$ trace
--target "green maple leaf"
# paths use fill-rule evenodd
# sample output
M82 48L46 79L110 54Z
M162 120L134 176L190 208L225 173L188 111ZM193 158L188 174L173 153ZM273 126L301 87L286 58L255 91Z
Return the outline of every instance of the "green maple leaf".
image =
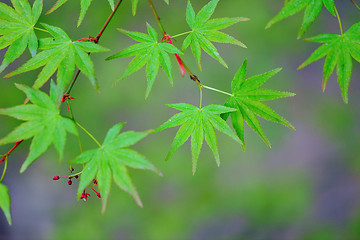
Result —
M0 183L0 207L4 213L7 220L10 226L12 223L12 222L10 210L10 196L8 190L8 188L4 185Z
M218 114L222 114L235 111L236 109L214 104L201 108L195 106L187 103L180 103L176 104L166 104L170 107L182 111L182 112L176 114L155 130L156 133L165 129L182 125L179 129L174 139L166 158L167 161L177 149L185 143L191 135L191 144L193 168L192 169L194 175L197 167L197 162L201 149L204 137L208 145L212 151L218 166L220 165L220 160L218 151L216 134L214 130L214 127L221 132L229 136L241 144L243 144L242 142L230 128L227 124Z
M30 147L30 151L20 170L21 174L23 172L37 159L47 150L51 143L53 143L59 154L59 159L62 159L66 140L66 131L76 135L78 134L76 127L73 121L60 115L60 111L57 106L61 98L61 94L53 82L51 82L51 91L50 96L38 90L28 87L24 85L16 84L17 88L18 88L25 93L27 97L33 104L20 105L5 109L0 109L0 114L9 116L20 120L25 121L17 127L5 137L0 140L0 145L28 139L33 138Z
M199 67L201 70L201 48L208 54L219 62L227 68L227 65L218 52L215 46L211 42L227 43L237 45L246 48L246 47L243 43L228 35L217 30L224 29L232 25L241 21L246 21L250 19L244 18L218 18L209 20L213 13L219 1L220 0L212 0L199 11L196 16L190 1L188 3L186 13L186 20L189 26L192 30L188 36L184 40L182 48L183 51L190 46Z
M34 27L40 17L43 5L42 4L42 0L36 0L34 3L32 8L27 0L19 0L15 1L12 1L14 9L3 3L0 3L0 50L9 47L0 66L0 73L11 63L16 59L21 56L26 49L27 46L32 56L36 55L38 44L37 36L34 31Z
M92 0L81 0L81 8L80 15L78 21L77 26L80 26L88 9L92 2ZM49 14L55 11L56 10L68 1L69 0L58 0L51 8L46 14ZM109 3L112 10L114 10L114 0L108 0Z
M154 28L147 24L148 34L118 29L121 32L127 35L140 43L131 46L123 50L118 53L111 56L106 59L107 60L123 57L135 56L127 67L125 71L117 81L120 81L139 70L146 64L146 69L147 85L146 96L147 98L151 90L156 77L160 66L161 66L167 75L170 81L171 85L173 85L173 81L172 68L171 61L168 53L173 53L182 54L180 50L168 43L162 42L158 42L158 35Z
M326 56L324 66L322 87L324 92L329 78L335 69L336 66L338 81L344 102L348 104L348 90L352 72L352 57L358 62L360 62L360 22L354 25L344 34L339 35L335 34L322 34L305 40L321 43L323 44L313 52L310 57L303 62L299 67L300 69Z
M64 90L71 80L74 74L76 65L90 80L96 89L98 89L98 85L95 76L93 63L89 57L88 52L98 52L105 51L108 50L92 42L72 41L66 33L60 28L44 24L42 25L49 31L53 38L40 39L39 44L39 49L45 50L36 55L14 71L6 75L5 77L9 77L45 66L39 74L34 84L33 88L38 89L43 86L54 73L57 69L57 81L61 90Z
M102 211L104 212L106 207L112 180L123 190L129 193L135 200L138 205L142 207L141 201L128 173L127 168L128 167L139 169L146 169L151 170L161 175L154 165L149 162L144 156L129 148L128 147L136 143L148 135L151 131L143 132L138 132L130 131L119 134L125 124L126 123L119 123L111 128L108 132L103 143L99 148L87 151L71 161L71 163L80 164L85 164L82 173L78 189L78 195L79 197L87 185L95 178L97 179L102 199Z
M335 7L334 0L292 0L287 3L275 17L269 21L266 27L267 28L271 27L274 24L288 17L293 15L302 10L305 9L304 19L300 30L298 34L298 38L300 38L314 22L322 10L323 4L331 14L335 16Z
M137 8L139 0L131 0L132 2L132 12L134 16L136 13ZM166 4L167 3L169 6L169 0L164 0Z
M295 130L293 126L286 120L261 101L271 100L284 97L294 96L295 94L287 92L281 92L273 90L258 88L262 85L270 78L279 72L281 68L276 69L260 75L255 76L245 79L247 64L247 60L245 60L242 66L234 77L231 88L232 88L233 97L231 97L225 102L225 106L237 109L237 110L230 113L225 113L220 116L225 120L231 115L232 125L241 141L244 143L244 121L263 139L266 144L270 147L270 143L265 134L256 115L267 120L280 123L290 128ZM245 150L245 145L243 145L243 150Z

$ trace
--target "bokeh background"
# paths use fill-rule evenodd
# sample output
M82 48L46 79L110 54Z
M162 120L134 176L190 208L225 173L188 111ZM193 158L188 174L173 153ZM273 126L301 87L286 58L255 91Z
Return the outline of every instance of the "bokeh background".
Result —
M269 102L270 106L294 124L297 130L293 131L277 124L260 121L272 144L270 150L248 126L245 130L247 149L244 153L238 144L225 135L218 134L221 167L217 168L209 147L204 147L200 156L197 174L192 177L190 143L184 144L167 163L164 159L177 129L171 129L149 136L133 147L148 157L163 173L163 178L147 171L129 170L145 207L140 209L130 196L113 185L106 213L102 216L100 208L101 202L93 193L87 202L76 200L77 180L69 187L65 181L51 181L54 175L68 175L68 161L79 153L76 137L68 137L65 161L59 164L53 147L23 174L19 174L20 167L27 155L30 141L26 141L11 155L4 183L9 187L12 200L13 226L9 227L2 213L0 215L0 239L146 239L151 240L174 239L216 239L283 240L302 239L311 240L360 239L360 217L359 200L360 194L359 123L359 64L355 62L349 93L349 104L343 104L335 75L331 77L325 93L321 91L323 59L297 72L297 68L319 44L296 39L303 15L303 11L265 31L264 26L280 9L285 1L277 0L221 0L213 17L249 17L251 21L239 23L225 30L247 45L247 49L227 45L215 44L230 68L225 68L203 53L203 72L198 70L190 49L185 51L184 60L206 85L229 91L232 78L244 60L248 59L248 77L279 67L284 69L265 84L267 88L296 92L296 97ZM114 87L112 82L125 70L130 58L103 61L107 57L135 42L115 29L119 27L137 31L146 31L146 22L158 27L146 0L139 2L137 15L132 17L130 1L124 1L99 43L112 51L92 55L102 93L95 92L86 78L81 74L72 92L74 113L77 119L101 141L109 128L119 122L127 122L125 130L141 130L154 129L176 112L164 105L168 103L186 102L198 105L199 99L198 87L188 78L181 79L174 57L173 64L175 84L171 87L164 73L160 71L149 98L145 101L146 78L143 69ZM41 16L40 21L61 27L74 39L96 35L110 12L107 1L93 1L81 27L75 28L80 8L80 1L70 1L54 13ZM23 103L24 94L15 88L14 83L32 84L39 71L33 71L8 79L2 77L29 58L28 52L0 75L1 109ZM169 7L161 0L153 0L167 32L173 35L189 30L185 20L186 0L170 0ZM338 21L324 9L305 37L327 32L339 33ZM337 0L336 3L345 29L359 21L360 13L349 0ZM20 122L2 115L0 119L0 136L4 136ZM204 90L204 104L222 104L227 96ZM89 138L82 133L81 137L86 150L95 146ZM196 13L208 0L193 0ZM45 1L44 9L48 10L55 1ZM6 152L11 146L0 146L0 153ZM183 39L179 38L175 44L180 47ZM1 60L5 51L0 51ZM10 5L10 1L2 1Z

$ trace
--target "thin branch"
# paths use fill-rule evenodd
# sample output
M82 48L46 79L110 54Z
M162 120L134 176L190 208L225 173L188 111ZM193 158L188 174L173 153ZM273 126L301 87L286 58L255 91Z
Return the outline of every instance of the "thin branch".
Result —
M214 91L220 93L233 97L234 97L234 95L230 93L224 91L214 88L201 84L201 87Z
M7 169L7 164L8 160L7 162L7 156L5 156L5 163L2 175L0 179L0 184L2 182L5 176Z
M98 43L99 40L105 30L109 24L115 13L122 2L122 0L119 0L114 8L114 9L111 14L110 14L108 18L101 29L96 38L95 43Z
M97 35L94 41L96 43L98 43L100 39L103 34L103 33L109 24L114 15L122 2L122 0L119 0L114 8L114 9L109 16L101 29ZM74 76L71 82L67 91L66 90L66 94L70 94L71 91L81 71L79 69ZM89 55L91 54L89 53L88 53Z
M164 34L165 30L160 20L160 17L158 15L152 2L152 0L148 0L148 1L150 5L150 7L151 7L157 22L160 27L160 28Z
M20 144L22 144L20 143L24 141L22 140L15 142L14 146L1 158L0 163L4 161L18 146Z
M341 20L338 12L336 7L335 6L335 11L339 24L341 35L343 35L343 30Z
M119 7L122 2L122 0L118 0L117 4L116 5L106 21L100 31L96 37L95 43L98 43L99 40L106 28L109 24L113 16ZM72 81L69 86L68 91L67 89L66 94L70 94L71 91L81 71L79 69L74 76L73 80ZM16 142L12 148L1 158L0 163L4 161L11 153L11 152L15 150L15 148L24 140L19 140L21 141ZM29 99L27 97L24 102L24 104L28 103ZM40 30L39 28L38 30Z
M356 0L351 0L354 5L355 5L358 10L360 10L360 6L354 1Z
M149 3L151 7L157 22L159 25L163 34L166 33L166 32L162 24L159 16L158 15L152 2L152 0L148 0ZM199 85L200 85L200 81L196 75L194 75L188 67L180 57L179 57L184 67L189 74L191 79L197 83Z
M80 128L99 146L99 148L102 148L102 146L96 138L88 131L81 125L77 122L74 120L73 120L76 125Z

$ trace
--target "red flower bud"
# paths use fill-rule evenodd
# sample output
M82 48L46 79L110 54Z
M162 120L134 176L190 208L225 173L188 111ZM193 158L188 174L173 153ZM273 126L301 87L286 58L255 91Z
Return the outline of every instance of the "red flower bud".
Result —
M65 94L62 96L62 100L60 101L64 102L68 99L71 99L69 100L74 99L76 98L69 96L71 95ZM71 172L70 168L69 169ZM73 168L72 170L74 170Z
M81 195L80 199L84 199L84 201L86 201L88 196L90 196L90 194L85 192L85 189Z
M55 176L54 175L53 180L59 180L61 178L59 176Z

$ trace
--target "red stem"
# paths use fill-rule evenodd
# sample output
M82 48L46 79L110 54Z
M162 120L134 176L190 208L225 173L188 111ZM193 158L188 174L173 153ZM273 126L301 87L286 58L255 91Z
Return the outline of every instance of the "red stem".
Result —
M96 38L95 43L99 43L98 42L104 31L110 22L113 16L122 2L122 0L118 0L117 4L116 5L101 29L99 33ZM12 148L6 153L4 157L1 158L0 163L4 161L15 149L23 140L23 139L21 140L16 142ZM80 73L80 70L78 70L74 76L74 77L70 85L68 90L67 90L66 94L70 94L70 92ZM29 100L27 97L24 102L25 105Z
M114 8L114 9L109 16L98 34L97 35L94 41L96 43L98 43L103 33L107 27L115 13L122 2L122 0L119 0ZM75 83L81 71L79 69L74 76L73 80L72 81L69 86L68 90L67 90L66 94L70 94L71 91L73 86ZM89 55L91 54L89 53L88 53Z
M153 3L152 4L152 0L148 0L149 3L155 17L155 18L163 33L163 34L165 33L166 34L165 28L163 26L159 16L157 13ZM189 73L191 79L199 85L201 84L201 83L197 76L192 73L192 72L185 63L180 57L179 55L178 57L186 71Z
M17 147L22 141L23 143L23 140L22 140L15 142L14 146L6 153L4 157L1 158L0 163L4 161Z

